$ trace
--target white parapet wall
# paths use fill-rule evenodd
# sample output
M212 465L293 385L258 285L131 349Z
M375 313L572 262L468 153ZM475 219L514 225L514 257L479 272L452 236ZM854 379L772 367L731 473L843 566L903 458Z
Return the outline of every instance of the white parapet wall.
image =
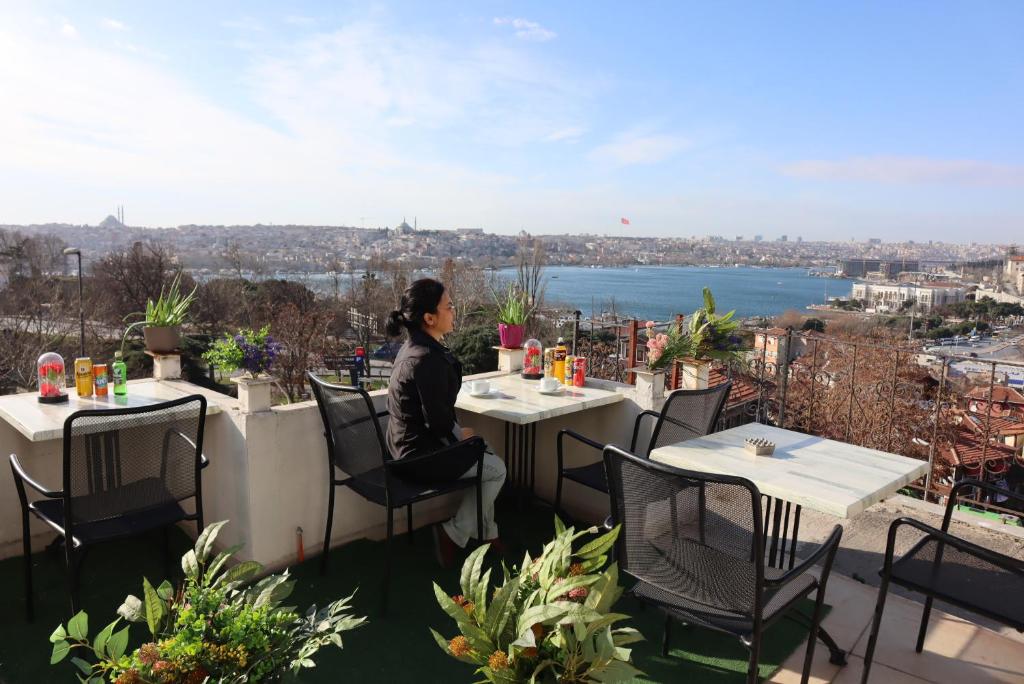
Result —
M236 400L180 381L174 384L205 394L220 405L222 412L207 417L204 450L211 464L203 473L203 501L206 521L231 520L217 541L224 545L245 543L238 557L258 560L272 570L296 563L298 552L297 528L302 528L304 552L309 558L322 550L330 478L323 427L316 403L310 401L281 406L258 413L243 413ZM556 476L556 435L561 428L571 428L602 443L614 443L628 448L635 417L640 411L630 385L589 379L594 384L625 393L623 402L539 423L536 435L536 492L542 500L554 500ZM336 546L361 537L383 538L385 530L385 511L343 486L337 490L331 545ZM31 474L55 488L60 486L60 440L33 444L0 420L0 441L7 453L16 452ZM21 512L9 467L0 468L0 544L0 557L21 554ZM563 507L572 514L598 523L609 513L607 497L567 481L563 495ZM500 456L504 450L504 423L483 416L459 413L460 424L475 429ZM450 516L456 505L456 494L415 505L413 512L414 527L419 528ZM566 440L566 465L581 465L601 459L599 451ZM33 549L38 552L55 537L46 527L33 520ZM406 530L405 510L396 511L395 530L400 534ZM377 410L385 409L386 391L370 393ZM515 525L515 519L498 519L499 525ZM194 534L191 523L182 527Z

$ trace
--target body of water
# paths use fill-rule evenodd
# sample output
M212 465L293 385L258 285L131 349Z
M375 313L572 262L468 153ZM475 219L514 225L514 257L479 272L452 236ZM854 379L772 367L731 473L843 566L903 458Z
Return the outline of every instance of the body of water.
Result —
M710 287L715 297L718 311L722 313L735 309L738 317L778 315L789 309L803 310L807 305L824 303L826 296L850 296L852 280L811 277L804 268L762 268L744 267L730 268L667 266L615 268L551 267L545 269L547 284L546 299L549 304L559 304L578 309L586 316L611 310L613 297L615 312L644 319L667 320L677 313L689 314L702 304L702 287Z

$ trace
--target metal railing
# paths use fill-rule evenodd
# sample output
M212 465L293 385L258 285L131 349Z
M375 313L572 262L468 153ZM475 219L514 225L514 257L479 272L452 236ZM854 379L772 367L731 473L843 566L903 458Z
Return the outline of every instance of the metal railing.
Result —
M1024 429L1024 405L1017 405L998 388L1020 388L1024 395L1024 361L997 356L1015 354L1013 342L988 342L997 357L975 358L960 348L922 347L920 340L901 343L839 337L790 329L753 328L744 330L751 347L743 359L717 370L748 386L742 406L746 422L758 422L929 461L928 474L918 486L927 500L941 496L955 480L965 475L998 479L1014 468L1024 471L1020 447L1002 443L1009 416L1016 416ZM623 325L628 330L626 359L618 369L619 378L632 382L628 369L642 362L645 342L643 327L636 320ZM669 367L665 385L671 390L680 386L679 361ZM940 456L956 447L965 456L960 464ZM1003 513L1007 511L995 502L976 502ZM679 322L659 323L658 332Z

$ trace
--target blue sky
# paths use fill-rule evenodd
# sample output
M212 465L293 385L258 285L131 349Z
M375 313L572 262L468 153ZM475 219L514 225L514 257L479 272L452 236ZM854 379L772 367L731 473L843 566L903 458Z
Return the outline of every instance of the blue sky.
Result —
M129 224L159 226L187 223L292 223L394 225L405 215L428 227L481 227L493 232L582 232L654 235L801 235L806 239L862 238L1010 242L1024 229L1024 4L1018 2L786 3L419 2L339 3L191 3L39 2L12 4L0 2L0 198L0 224L57 221L95 223L123 202Z

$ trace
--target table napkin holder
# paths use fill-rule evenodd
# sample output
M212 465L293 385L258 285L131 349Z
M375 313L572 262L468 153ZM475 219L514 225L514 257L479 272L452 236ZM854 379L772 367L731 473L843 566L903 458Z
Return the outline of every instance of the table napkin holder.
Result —
M775 444L767 439L759 438L747 438L745 441L745 449L752 454L758 456L772 455L774 452Z

